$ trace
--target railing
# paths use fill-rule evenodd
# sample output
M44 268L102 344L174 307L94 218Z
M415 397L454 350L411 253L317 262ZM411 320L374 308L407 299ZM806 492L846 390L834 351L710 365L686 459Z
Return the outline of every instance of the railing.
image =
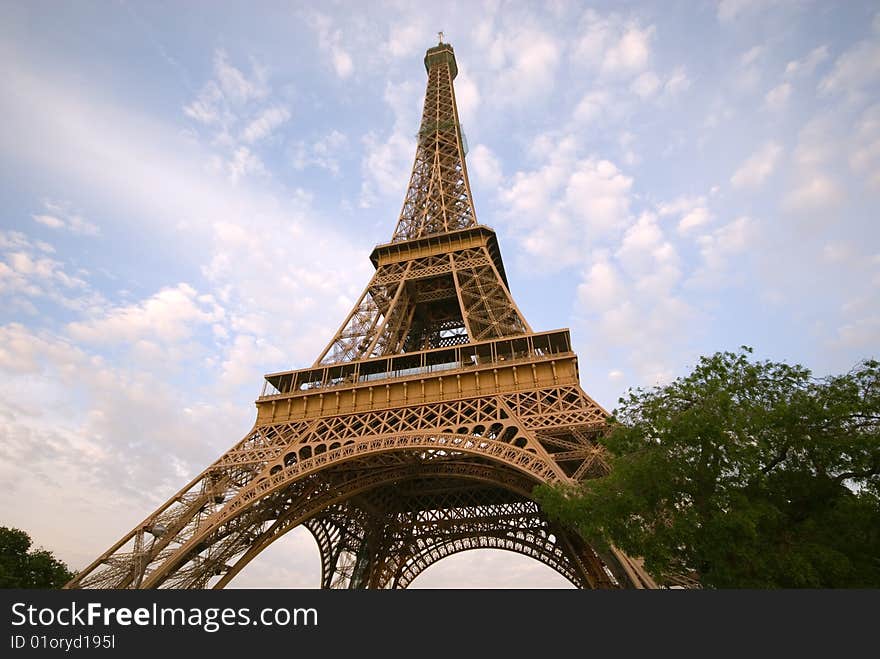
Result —
M260 398L321 389L328 389L365 383L409 378L420 375L457 370L472 370L491 364L507 364L531 361L537 358L571 352L568 330L559 330L551 332L512 337L477 343L468 343L456 346L400 355L394 355L327 366L272 374L266 376Z

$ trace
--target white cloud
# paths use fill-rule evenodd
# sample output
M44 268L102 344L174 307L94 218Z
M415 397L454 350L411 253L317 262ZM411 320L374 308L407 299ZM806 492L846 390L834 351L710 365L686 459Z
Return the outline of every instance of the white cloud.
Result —
M286 108L275 106L264 109L256 118L249 122L242 133L242 137L245 142L252 143L262 140L269 136L273 131L287 121L290 117L290 113Z
M500 162L493 152L482 143L471 149L467 157L468 170L473 172L479 182L489 187L494 187L498 185L502 179L502 171Z
M49 213L32 215L32 219L36 222L53 229L63 229L79 235L95 236L100 234L99 227L93 223L86 220L80 215L69 210L69 205L45 200L44 206Z
M753 222L748 218L740 218L696 239L700 259L695 263L686 251L682 253L673 235L697 233L713 219L705 196L683 195L656 205L657 213L643 212L627 225L615 249L598 249L593 252L578 289L580 332L585 333L594 352L598 346L611 356L605 361L611 373L625 374L630 383L653 385L665 383L676 374L676 364L690 354L689 349L708 316L691 303L692 292L687 296L682 292L696 284L703 288L720 286L729 275L734 257L747 249L753 234ZM677 231L672 234L662 218L677 219Z
M685 91L690 88L691 82L686 73L684 67L680 66L675 68L670 76L664 84L664 93L674 96Z
M32 217L34 221L54 229L61 228L65 226L65 222L61 220L56 217L49 215L33 215Z
M140 223L148 222L151 235L187 244L188 268L202 268L209 287L199 286L200 293L212 295L215 303L205 302L168 282L159 292L138 302L108 304L83 285L76 288L64 286L81 275L58 266L50 282L29 274L23 282L45 297L65 295L85 316L71 320L79 331L99 342L101 330L114 331L121 336L114 349L136 350L144 356L154 349L148 343L164 345L190 341L202 352L219 353L216 363L240 333L284 347L285 362L252 365L257 382L261 373L289 367L291 363L310 363L327 340L328 327L335 328L369 277L368 247L353 248L350 236L337 233L310 204L308 194L300 190L280 195L243 178L236 187L201 166L208 153L180 134L178 127L158 124L137 113L97 101L82 87L68 88L49 77L29 75L26 67L17 67L4 81L16 89L16 95L0 94L0 104L8 117L29 117L25 125L36 127L3 146L13 156L46 172L64 172L84 193L97 196L112 213L119 213L120 229L137 237ZM39 262L36 244L28 253L25 235L0 235L9 252L26 251L33 262ZM158 306L172 319L157 336L150 336L148 317ZM330 135L324 141L339 144L341 137ZM182 321L177 330L172 321L176 312ZM122 329L126 326L144 328L141 333ZM58 148L45 149L46 140L51 140ZM225 312L221 320L215 304ZM178 329L182 338L171 341ZM7 266L15 277L24 276Z
M605 113L610 102L610 94L604 90L591 90L584 94L584 95L574 110L573 117L576 121L587 123L596 120Z
M221 49L214 51L213 64L214 78L203 85L195 99L183 108L186 115L202 124L209 126L225 126L236 118L236 112L250 102L264 99L269 93L265 69L253 62L250 76L245 75L241 70L229 63L227 53Z
M335 71L340 78L347 78L353 71L353 62L349 54L339 46L333 46L332 55L332 60Z
M768 50L766 45L758 44L741 54L738 59L739 66L732 69L732 88L742 94L750 94L755 92L760 85L767 70L765 61Z
M846 143L839 133L839 119L833 115L820 115L807 123L799 132L798 141L793 153L793 162L795 166L791 173L791 187L782 199L782 208L787 211L803 214L808 214L825 211L839 203L843 198L843 189L836 179L828 174L828 171L836 168L839 156Z
M249 175L256 174L266 174L266 170L260 158L255 154L247 146L238 146L233 152L230 158L225 161L221 160L214 160L219 169L226 172L231 183L237 183L243 178Z
M866 257L850 245L842 245L841 253L835 261L835 273L847 267L857 278L858 284L848 289L835 318L836 324L833 334L827 342L828 346L837 350L843 350L863 356L875 354L876 346L880 340L880 315L877 311L876 299L880 286L880 252L870 257Z
M223 318L224 312L212 295L201 295L188 284L182 283L174 287L164 288L149 298L137 304L112 308L100 316L86 321L77 321L68 325L69 334L79 341L90 343L110 343L121 342L134 343L140 339L163 342L177 342L190 338L198 326L217 322Z
M630 89L641 98L644 99L654 95L661 86L661 82L658 76L652 71L646 71L638 76L630 85Z
M228 62L228 57L225 51L221 49L215 52L214 61L214 71L220 86L225 96L241 103L263 98L269 93L266 84L266 74L264 69L254 64L251 78L247 77L243 72Z
M499 35L502 52L502 66L494 73L493 98L504 104L514 104L549 93L554 84L556 72L560 58L560 44L554 36L533 27L518 27L513 30Z
M212 332L222 337L225 329L231 339L221 341L226 350L242 353L242 344L235 345L236 335L246 335L243 341L254 342L261 347L250 367L252 374L281 370L297 363L311 363L353 303L353 299L369 279L370 265L364 254L369 246L352 244L350 240L322 222L312 206L310 195L299 190L283 209L264 209L255 215L261 231L253 232L251 224L232 218L215 222L211 230L210 259L201 270L211 286L211 291L224 311L222 328L211 327ZM227 354L217 362L237 362ZM233 377L227 377L226 384L238 381ZM265 235L271 235L274 240L266 241ZM228 367L230 373L236 372L236 368Z
M633 145L636 141L636 138L634 134L628 131L623 131L618 138L618 143L622 153L622 161L627 165L632 166L640 162L641 158L639 154L633 149Z
M606 52L601 69L603 73L616 74L626 72L632 72L641 70L647 66L649 60L651 49L650 43L655 30L653 26L642 28L635 25L629 25L618 43L614 45Z
M671 242L666 239L655 215L645 211L634 224L628 228L615 255L626 273L632 278L636 291L660 297L669 294L681 276L680 261L677 251Z
M849 161L852 170L864 177L873 188L880 190L880 104L876 104L866 109L856 124L853 144L850 150Z
M84 566L132 525L132 518L146 515L199 470L247 429L252 412L223 405L199 402L196 391L175 388L145 370L131 370L123 365L110 365L105 359L53 334L13 323L0 326L0 416L5 421L0 428L0 477L9 487L2 513L7 522L56 537L53 549L76 569Z
M815 212L824 210L836 204L842 199L843 193L839 185L830 177L821 173L815 172L803 176L796 185L783 199L783 208L789 211L804 212Z
M787 106L792 90L792 84L784 82L767 92L765 96L765 102L768 108L772 111L778 112L782 110Z
M213 81L209 81L203 87L195 99L183 108L184 113L191 118L204 125L213 125L222 123L228 119L228 111L222 108L223 96L219 86Z
M657 211L661 216L682 215L687 213L698 206L702 206L706 204L706 199L704 196L694 197L683 195L669 202L662 202L657 205Z
M587 226L602 232L618 227L628 215L630 202L629 195L633 180L625 175L610 161L591 158L577 162L567 182L565 190L565 200L568 208L572 210L577 218Z
M25 273L20 272L11 261L12 259L10 254L10 262L0 261L0 295L8 296L17 295L22 295L26 297L36 297L43 294L41 287L29 280ZM32 304L26 307L33 310L34 308Z
M365 154L362 163L362 168L364 179L361 192L360 203L362 207L370 207L374 202L377 195L404 197L416 148L416 141L405 133L393 132L384 142L371 132L366 135L363 140Z
M824 262L831 264L842 264L854 260L856 253L851 243L842 242L832 242L823 247L821 255Z
M858 96L868 87L880 80L880 38L857 43L838 57L835 61L832 71L820 80L818 90L821 95L844 94L850 97Z
M686 213L682 218L678 226L678 230L682 233L686 233L709 222L711 218L711 216L707 208L703 207L697 207Z
M588 335L590 343L605 352L615 349L623 350L623 358L640 384L662 384L672 377L675 360L696 324L698 314L673 291L681 275L676 251L663 235L653 218L649 214L641 216L624 239L625 243L613 257L606 251L595 252L578 290L578 305L582 334ZM620 368L615 368L608 374L614 380L619 379Z
M837 328L837 334L833 343L837 347L859 350L869 354L880 342L880 315L875 314L866 317L858 318L843 324Z
M718 3L717 14L718 20L723 23L734 21L742 16L755 13L759 11L771 3L766 0L722 0Z
M767 60L768 46L760 44L752 47L739 56L739 67L733 67L731 81L733 90L744 95L749 95L757 92L758 88L762 86L764 78L768 70ZM728 106L725 111L732 111Z
M656 216L650 213L643 213L634 224L629 227L623 237L620 248L617 253L618 258L624 263L633 264L644 259L655 252L656 248L661 245L663 238L663 233L657 222Z
M770 141L750 156L746 160L731 177L731 184L736 188L753 188L762 185L773 173L783 149L778 143Z
M395 84L388 82L385 89L384 100L396 119L392 130L384 140L374 130L368 133L361 139L364 146L361 167L363 177L359 202L361 207L370 207L381 197L395 197L399 200L403 199L409 179L417 146L412 122L414 117L420 116L420 102L424 98L421 85L413 82Z
M454 82L454 89L459 116L462 123L472 120L476 118L481 98L478 86L475 81L469 74L465 67L461 66ZM410 116L409 120L410 122L414 119Z
M383 100L394 118L395 129L406 130L411 133L415 133L414 121L421 116L425 94L425 84L423 78L417 81L411 80L398 83L387 81L383 94Z
M29 254L22 252L14 252L8 255L9 262L13 270L23 275L32 275L41 279L47 279L54 276L58 262L48 258L42 258L38 260L33 260Z
M342 30L335 27L332 18L318 12L313 12L309 18L309 23L317 32L318 43L320 50L329 56L334 71L338 77L345 79L353 73L354 67L353 61L347 50L343 47L344 39Z
M827 45L822 45L813 50L801 60L792 60L787 63L785 70L786 77L806 77L812 75L818 65L825 61L828 57L829 53Z
M18 308L32 314L37 313L32 300L46 300L56 303L69 310L83 310L101 303L101 296L92 290L84 278L84 271L71 271L61 262L45 255L56 252L52 246L41 241L33 241L20 232L0 232L0 297L5 297L4 304Z
M690 197L683 195L673 200L657 204L657 211L661 217L672 216L678 217L678 233L686 234L712 220L712 215L709 210L705 197Z
M390 55L395 58L411 57L424 50L424 45L426 41L426 31L420 21L407 24L395 24L390 27L387 41L381 47Z
M282 105L272 101L266 68L251 60L251 72L249 76L229 62L225 50L216 50L214 56L213 78L203 85L195 100L184 107L184 114L200 124L211 132L211 145L218 150L210 159L210 166L214 172L223 173L233 184L251 175L263 175L267 173L260 157L254 150L259 142L271 142L268 138L290 118L290 111Z
M592 311L598 312L610 309L618 305L625 294L626 290L620 274L609 260L608 252L598 252L594 255L592 265L585 271L582 282L578 285L578 299Z
M558 138L545 135L535 140L533 149L545 162L534 170L516 172L499 191L499 199L505 207L504 214L509 220L527 252L546 257L550 267L562 267L581 260L584 248L619 229L628 221L630 209L630 192L633 180L608 160L592 157L578 158L574 137Z
M284 363L286 357L285 353L266 338L243 334L237 334L225 354L221 364L221 371L218 382L223 386L236 387L255 382L254 364L267 363Z
M697 241L700 248L701 263L690 282L702 285L718 284L719 280L724 276L731 257L746 250L756 236L757 230L755 221L748 216L741 216L711 233L699 237Z
M45 337L38 336L29 328L19 323L11 323L0 326L0 368L12 374L31 374L40 372L43 361L47 359L62 364L79 361L82 357L82 353L75 347L64 341L47 341Z
M494 17L490 16L477 22L472 32L473 39L475 44L482 49L484 55L484 59L491 70L496 71L505 65L507 56L505 50L504 37L495 25Z
M72 215L67 218L67 228L74 233L85 235L98 235L100 232L99 228L94 224L77 215Z
M796 166L801 170L822 168L832 163L841 147L840 138L838 134L839 126L837 118L830 115L824 115L811 120L798 132L798 141L793 153L793 160Z
M348 148L349 140L345 134L333 129L327 134L310 145L301 141L294 145L291 151L292 163L295 169L301 170L309 166L319 167L337 175L340 170L340 161L344 149Z
M766 47L762 45L756 45L751 48L740 56L740 62L743 67L748 67L755 63L766 51Z
M594 10L588 9L582 18L582 36L574 47L573 55L576 62L596 70L603 76L615 77L632 76L648 68L651 56L651 44L655 31L654 25L644 27L634 20L626 20L615 14L602 17Z
M337 130L333 129L322 138L316 142L313 149L316 155L321 156L329 156L333 155L348 144L348 139L346 135Z

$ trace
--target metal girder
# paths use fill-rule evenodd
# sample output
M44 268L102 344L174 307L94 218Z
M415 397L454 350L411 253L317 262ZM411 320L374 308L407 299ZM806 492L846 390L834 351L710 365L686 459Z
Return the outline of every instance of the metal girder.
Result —
M304 427L297 423L257 428L228 455L222 457L183 493L176 496L80 575L72 585L79 587L205 587L214 576L227 574L227 566L244 554L248 562L281 532L292 529L290 519L302 524L331 503L347 500L355 489L374 488L389 478L400 480L439 471L488 480L507 491L517 491L525 497L535 483L568 480L567 472L578 466L573 450L565 451L561 463L553 458L553 443L544 444L533 426L543 426L535 408L541 400L543 414L573 413L574 400L559 391L542 396L484 399L424 405L415 408L386 410L380 413L323 418ZM587 431L595 431L591 409L582 409L581 426L556 429L566 444L579 446L585 461L602 455ZM151 543L141 542L147 534L155 534ZM516 402L527 405L522 414ZM249 445L253 456L245 455Z
M457 71L453 58L433 58L428 70L428 81L414 166L400 216L393 235L393 241L402 241L473 226L477 223L466 168L463 141L454 92L453 80ZM446 44L450 55L453 50Z
M435 256L415 256L404 264L394 262L380 265L351 312L315 364L332 364L439 347L440 334L432 335L431 329L450 321L464 330L463 342L484 340L525 334L532 331L515 303L489 251L488 243L450 252L442 260Z
M426 55L428 83L413 172L392 242L378 246L370 256L377 270L345 321L311 368L266 376L271 389L257 400L257 420L252 431L69 582L68 588L223 588L275 540L302 524L312 532L321 553L322 588L405 588L428 566L454 553L484 547L518 552L545 563L581 588L655 587L639 563L614 549L601 555L571 530L553 525L529 496L534 486L603 476L610 467L598 442L608 414L582 391L567 329L534 334L511 296L494 231L477 223L465 163L465 153L452 82L458 68L450 45L441 43Z

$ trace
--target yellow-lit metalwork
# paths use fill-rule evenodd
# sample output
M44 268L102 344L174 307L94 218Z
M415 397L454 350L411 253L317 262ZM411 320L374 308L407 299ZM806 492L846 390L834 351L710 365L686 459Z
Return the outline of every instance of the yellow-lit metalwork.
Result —
M453 86L457 68L452 46L441 43L425 54L428 84L412 178L391 242L377 246L369 257L377 270L350 314L311 368L267 374L252 431L77 576L68 588L222 588L270 543L302 524L313 533L321 552L323 588L405 588L424 568L451 554L475 548L503 549L532 556L582 588L655 587L639 563L614 550L600 554L574 532L550 522L529 496L536 483L571 482L602 475L609 469L596 439L605 427L607 413L580 389L577 362L567 330L534 333L511 297L495 232L476 222Z

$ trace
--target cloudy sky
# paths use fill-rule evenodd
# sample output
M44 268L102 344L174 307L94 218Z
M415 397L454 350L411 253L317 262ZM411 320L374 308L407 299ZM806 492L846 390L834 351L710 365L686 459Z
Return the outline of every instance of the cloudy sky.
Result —
M442 29L455 48L459 69L456 86L478 219L498 231L514 297L535 330L571 327L585 389L610 411L627 387L655 385L687 372L699 355L748 344L759 357L803 363L819 375L844 372L880 347L880 14L875 3L743 0L659 2L442 3L443 10L420 3L146 3L118 2L1 2L0 7L0 202L0 524L20 527L74 568L82 568L243 435L251 427L263 373L311 365L371 275L368 252L391 235L408 183L426 78L421 58ZM484 550L455 556L428 570L415 586L558 586L563 579L529 559ZM299 531L277 543L237 579L234 585L312 587L319 579L317 552L308 533Z

